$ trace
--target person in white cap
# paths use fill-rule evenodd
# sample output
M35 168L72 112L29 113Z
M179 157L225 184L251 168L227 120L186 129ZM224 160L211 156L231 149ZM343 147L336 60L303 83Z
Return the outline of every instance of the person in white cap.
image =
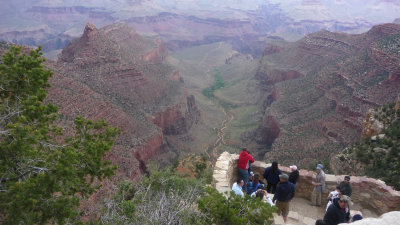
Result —
M325 188L325 174L323 170L323 166L322 164L318 164L316 168L317 172L316 176L315 177L315 182L313 179L312 184L314 187L312 194L312 198L311 201L312 201L311 205L317 206L321 206L321 195Z
M291 173L289 175L289 179L288 181L292 183L296 188L299 176L299 172L296 165L292 165L291 167L290 165Z

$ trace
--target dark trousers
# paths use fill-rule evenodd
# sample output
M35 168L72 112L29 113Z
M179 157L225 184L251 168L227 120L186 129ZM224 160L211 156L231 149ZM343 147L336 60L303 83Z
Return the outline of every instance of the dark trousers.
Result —
M268 182L267 183L267 192L273 194L275 194L275 189L276 191L277 184L272 184Z

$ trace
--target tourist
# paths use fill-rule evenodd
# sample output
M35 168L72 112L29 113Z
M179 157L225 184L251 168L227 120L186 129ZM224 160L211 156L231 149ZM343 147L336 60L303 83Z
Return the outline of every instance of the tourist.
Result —
M315 181L312 181L312 184L314 187L312 194L312 198L311 201L312 201L311 205L317 206L321 206L321 195L325 188L325 174L323 170L323 166L322 164L318 164L316 169L317 171L317 173L315 177Z
M275 194L272 201L274 203L276 199L276 204L275 204L278 209L277 214L278 212L278 215L282 214L283 219L285 224L286 224L289 211L289 206L290 200L294 197L295 193L295 188L293 184L289 182L288 181L288 177L289 178L287 174L281 174L283 175L279 175L280 181L280 183L276 190Z
M267 191L262 189L258 189L257 191L252 193L251 196L251 197L255 197L258 198L263 201L267 203L271 206L275 206L274 205L271 199L269 198L268 193Z
M235 194L244 197L244 191L243 193L242 188L244 184L244 183L243 179L239 178L238 177L237 182L234 183L232 187L232 192L233 190Z
M349 196L343 195L340 199L336 199L333 203L327 210L323 219L324 224L329 225L336 225L340 223L347 223L349 220L350 213L346 212L346 208L348 208L350 203L351 206L352 204L351 199Z
M289 182L291 182L296 188L299 176L299 172L296 165L292 165L291 167L290 165L291 173L289 175Z
M275 193L276 187L280 180L279 175L281 174L281 170L278 167L278 163L274 161L271 166L266 168L264 172L263 176L267 181L267 189L268 193L276 194Z
M352 187L350 183L350 176L346 176L344 177L344 181L342 181L339 185L343 195L347 195L347 196L351 197L352 191Z
M260 176L259 178L259 174L255 174L252 181L249 182L247 190L247 194L250 195L254 192L255 192L259 189L262 189L263 187L263 185L259 182Z
M340 189L340 186L336 186L336 189L333 191L329 193L328 197L328 201L327 205L326 210L327 211L329 207L333 202L336 199L341 197L342 195L342 193Z
M253 157L251 156L249 152L246 148L242 148L242 151L239 156L238 163L238 177L244 181L243 190L246 194L247 190L247 185L249 178L249 172L250 164L254 162L255 161Z

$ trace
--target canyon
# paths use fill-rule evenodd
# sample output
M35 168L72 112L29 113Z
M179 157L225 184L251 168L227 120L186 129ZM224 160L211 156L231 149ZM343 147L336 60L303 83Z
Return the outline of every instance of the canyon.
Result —
M62 52L58 61L47 61L46 66L55 72L50 82L51 86L47 100L58 106L61 117L59 123L67 134L73 125L73 120L76 116L80 115L93 120L104 119L111 125L120 128L121 132L111 151L105 158L111 160L118 168L115 177L110 181L104 181L102 189L82 205L87 215L93 215L93 212L101 207L96 199L103 197L112 192L112 186L123 180L127 179L137 182L143 174L147 173L146 165L149 161L153 161L160 165L168 165L183 154L177 146L169 144L168 138L178 137L175 142L186 146L179 138L188 138L188 131L201 117L194 97L188 94L178 70L164 61L169 52L159 39L151 39L140 36L132 28L125 24L114 24L98 29L92 24L88 23L81 37L71 42Z
M353 34L335 33L324 30L307 36L296 42L277 41L267 46L261 59L255 76L259 83L259 90L265 96L263 101L259 104L264 112L262 125L258 128L260 132L277 139L260 139L261 149L272 146L265 155L263 159L274 160L287 164L295 162L300 165L314 164L317 160L327 160L346 146L359 140L363 126L364 117L369 109L394 102L399 94L400 86L398 79L399 60L398 56L400 26L396 24L384 24L375 26L367 32L360 34Z
M72 40L80 36L81 31L88 21L100 27L121 21L133 26L141 33L146 35L159 36L168 48L174 50L222 41L228 42L239 52L260 56L266 43L275 39L297 40L307 34L324 29L335 31L358 33L365 31L375 24L394 21L398 16L396 12L400 9L400 5L396 2L377 0L369 0L361 4L357 1L348 2L338 1L327 2L321 1L280 1L274 0L264 1L254 0L243 2L239 0L219 1L181 1L145 0L141 1L117 0L88 1L82 2L70 0L65 1L18 0L5 4L0 11L0 40L31 46L42 45L45 52L50 52L64 48Z
M400 83L400 26L398 18L394 23L376 24L393 21L397 16L400 6L396 1L367 0L356 10L348 12L353 4L345 1L268 1L252 0L245 4L239 0L218 1L142 0L61 1L15 0L0 10L0 40L31 46L42 45L48 59L46 66L54 72L47 100L58 106L61 117L58 122L67 134L71 129L75 116L82 115L93 120L104 119L111 125L119 127L122 131L112 150L106 157L119 167L113 180L103 181L103 188L83 204L84 218L91 219L100 208L100 199L112 194L116 184L126 179L138 182L147 172L148 162L155 162L160 166L166 166L190 153L202 153L213 163L222 151L236 152L245 145L258 160L279 162L284 165L294 164L306 168L318 162L326 163L346 147L367 136L379 135L378 126L369 120L371 109L394 102L399 97ZM384 192L382 204L384 211L398 210L397 205L384 205L384 197L394 192L389 188L369 178L356 178L358 188L369 187L373 193ZM203 90L214 86L219 80L222 84L207 97ZM309 171L302 171L302 179L307 182L311 179ZM307 185L301 185L304 196L311 190ZM370 201L366 196L359 196L360 201ZM399 203L397 198L389 203Z

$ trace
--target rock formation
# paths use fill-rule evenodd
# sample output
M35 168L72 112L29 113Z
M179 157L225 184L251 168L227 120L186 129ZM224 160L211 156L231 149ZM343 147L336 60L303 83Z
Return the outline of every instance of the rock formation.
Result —
M113 149L106 157L119 167L113 183L125 179L137 181L146 170L146 163L149 159L158 161L159 166L170 162L180 155L177 147L168 145L166 138L172 135L185 136L192 125L198 121L200 115L193 96L188 96L182 80L179 75L179 71L163 61L167 54L167 50L158 39L151 39L140 36L130 27L124 24L113 24L100 29L89 23L86 27L81 38L72 41L63 51L58 62L48 62L47 66L55 72L51 82L48 99L58 106L62 117L61 123L68 133L68 127L72 125L71 119L78 115L82 115L91 119L105 119L108 123L121 129L122 133L117 140ZM106 185L98 194L107 193L113 182ZM95 194L90 201L83 205L93 207L92 201L97 198Z
M80 32L88 21L100 27L119 21L123 21L137 28L140 33L155 34L161 37L164 43L171 49L175 49L221 41L229 42L237 50L245 54L261 55L267 39L279 39L283 37L290 40L295 40L306 34L325 29L336 31L347 32L365 30L375 24L389 22L398 16L399 5L391 1L386 1L386 5L379 5L380 0L372 0L364 3L365 7L356 7L356 3L346 2L344 6L340 4L332 4L324 2L291 0L281 4L269 1L250 1L245 4L238 0L201 2L197 1L186 1L184 5L180 0L165 1L139 0L78 1L74 0L54 1L30 0L15 0L0 8L0 20L3 21L0 31L0 40L32 46L42 45L45 51L58 50L66 46L70 40L80 36ZM382 12L386 15L381 16Z
M363 125L360 142L344 149L340 154L336 155L330 159L330 167L332 172L336 174L367 175L379 178L386 181L398 189L398 178L390 179L390 174L394 174L398 173L398 168L390 165L396 165L398 158L396 153L397 149L396 145L399 141L399 137L396 131L399 127L398 122L398 114L396 110L396 105L398 108L398 97L396 102L377 108L368 110Z
M261 59L255 76L259 83L259 90L264 98L259 104L264 113L262 124L266 124L268 118L274 118L280 130L279 137L275 139L271 149L264 157L269 160L277 160L284 163L296 162L301 165L307 165L317 160L328 159L346 146L359 140L363 125L364 118L369 109L392 102L396 99L400 89L399 75L400 25L396 24L382 24L374 27L366 33L353 35L323 31L308 35L299 41L292 43L287 43L280 41L267 46ZM258 128L258 137L267 134L265 130Z

